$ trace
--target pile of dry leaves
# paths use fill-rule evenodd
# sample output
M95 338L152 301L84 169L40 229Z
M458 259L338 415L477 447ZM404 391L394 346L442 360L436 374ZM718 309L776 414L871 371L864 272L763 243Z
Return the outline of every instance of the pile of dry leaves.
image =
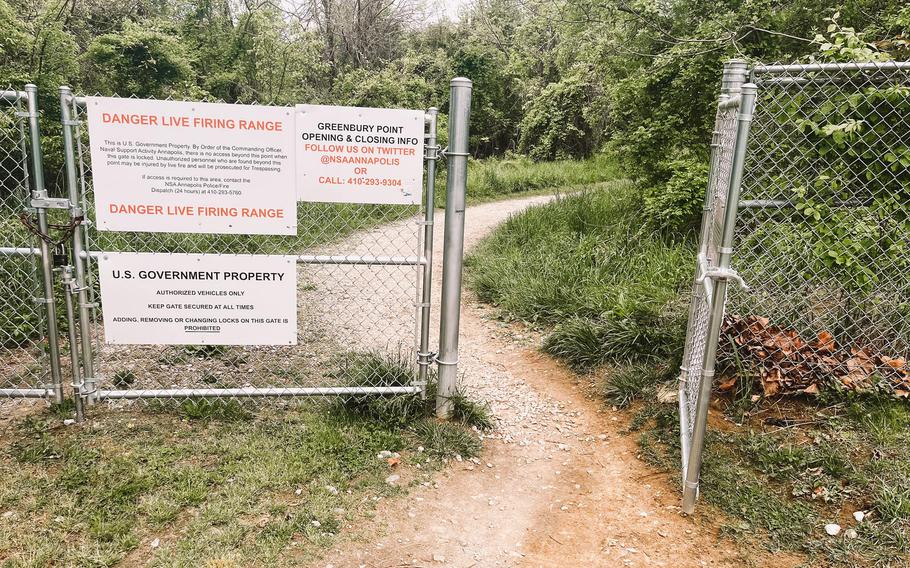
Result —
M899 398L910 398L910 370L904 357L893 358L866 347L837 345L831 333L823 331L812 341L804 340L794 329L786 329L771 325L768 318L753 315L745 317L727 315L724 321L724 334L731 337L740 350L740 355L752 362L757 368L765 395L806 393L816 395L826 381L835 380L849 390L866 390L882 386Z

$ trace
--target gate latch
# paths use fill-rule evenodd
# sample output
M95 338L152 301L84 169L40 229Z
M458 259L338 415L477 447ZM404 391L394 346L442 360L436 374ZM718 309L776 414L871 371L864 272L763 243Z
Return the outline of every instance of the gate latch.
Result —
M721 280L731 280L735 282L744 290L748 291L749 287L741 276L732 268L725 269L717 267L708 267L697 280L699 284L703 283L705 279L711 279L712 281Z
M30 202L31 207L34 209L70 209L70 201L66 198L52 198L44 196L45 197L33 197Z
M85 397L92 398L97 392L97 379L92 377L85 377L79 389L79 395Z

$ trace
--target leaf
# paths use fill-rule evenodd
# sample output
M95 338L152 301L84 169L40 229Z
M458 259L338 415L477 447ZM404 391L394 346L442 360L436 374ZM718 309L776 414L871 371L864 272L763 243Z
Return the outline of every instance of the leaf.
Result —
M823 331L818 334L818 339L815 345L816 349L832 352L836 350L836 346L833 335L827 331Z

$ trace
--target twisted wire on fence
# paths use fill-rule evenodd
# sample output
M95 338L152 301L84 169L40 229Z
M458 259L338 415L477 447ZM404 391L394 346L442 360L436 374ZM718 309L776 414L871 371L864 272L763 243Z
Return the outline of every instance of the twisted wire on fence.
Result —
M730 290L720 362L753 372L767 395L798 392L812 393L824 388L880 390L899 396L910 396L910 376L906 361L910 353L910 63L758 67L753 75L760 88L744 175L733 265L751 286L751 291Z
M298 346L105 346L99 316L103 306L93 309L96 371L99 389L129 390L138 394L145 390L293 387L368 387L411 386L415 374L419 266L322 262L298 263ZM111 232L97 230L92 222L84 224L86 247L91 251L288 255L329 255L351 259L368 256L420 257L421 205L392 205L301 202L297 204L298 229L296 236ZM83 206L89 219L94 220L94 203L87 127L84 112L74 98L73 113L79 120L76 148ZM88 281L95 302L99 301L94 265L89 263Z
M0 358L4 362L0 367L0 389L44 389L50 382L46 356L46 326L43 305L37 299L41 297L37 263L34 255L20 253L37 247L36 239L23 224L19 217L30 205L30 188L26 137L27 129L24 116L24 104L20 98L0 97L0 236L0 247L23 250L19 253L11 252L0 255Z

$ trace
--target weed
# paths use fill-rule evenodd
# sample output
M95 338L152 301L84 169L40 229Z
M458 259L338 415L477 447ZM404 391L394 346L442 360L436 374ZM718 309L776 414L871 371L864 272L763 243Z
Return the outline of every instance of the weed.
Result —
M391 396L371 394L353 395L338 403L337 407L343 412L382 421L390 425L407 426L422 418L434 416L437 383L435 371L430 369L424 397L417 393ZM347 378L349 386L363 387L378 386L412 386L417 379L417 368L412 358L401 353L389 354L371 352L347 354L341 362L339 369L332 375L341 378ZM490 430L493 424L489 411L485 406L471 400L459 391L451 399L453 406L452 419L462 424L484 430Z
M619 367L606 372L601 391L607 402L620 408L624 408L636 400L652 397L657 384L666 379L668 368L653 364L638 364Z
M135 383L136 378L134 373L132 370L124 369L115 372L112 378L112 384L118 389L126 389Z
M493 427L493 420L488 407L484 405L471 400L461 393L457 393L450 398L453 406L452 415L453 419L463 424L474 427L482 431L490 431ZM435 390L435 383L432 390Z
M481 447L481 441L473 434L460 425L428 418L420 421L412 427L414 434L424 447L426 452L432 456L442 458L449 458L459 455L463 457L473 457L479 454Z

